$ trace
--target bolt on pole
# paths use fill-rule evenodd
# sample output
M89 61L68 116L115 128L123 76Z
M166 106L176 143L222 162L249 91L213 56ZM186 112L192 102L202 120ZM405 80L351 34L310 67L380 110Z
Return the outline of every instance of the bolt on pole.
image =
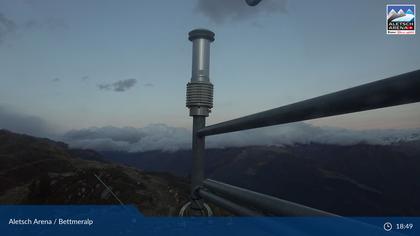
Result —
M189 32L189 40L193 42L192 59L192 74L191 81L187 84L186 105L190 110L189 115L193 117L192 146L193 155L192 158L191 186L192 199L199 199L194 192L195 189L201 185L204 178L204 170L203 163L205 144L205 137L198 137L198 130L205 127L205 120L211 111L213 104L213 86L210 82L209 74L210 54L210 43L214 41L214 33L205 29L196 29Z

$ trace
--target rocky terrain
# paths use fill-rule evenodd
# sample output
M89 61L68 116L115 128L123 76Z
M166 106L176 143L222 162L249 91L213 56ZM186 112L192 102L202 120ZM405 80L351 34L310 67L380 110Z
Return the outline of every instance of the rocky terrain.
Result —
M35 138L30 136L17 134L4 130L0 130L0 204L130 204L135 204L144 215L160 215L165 216L176 215L179 209L188 199L189 185L184 179L163 173L147 172L104 161L100 155L94 151L69 149L66 144L45 139Z

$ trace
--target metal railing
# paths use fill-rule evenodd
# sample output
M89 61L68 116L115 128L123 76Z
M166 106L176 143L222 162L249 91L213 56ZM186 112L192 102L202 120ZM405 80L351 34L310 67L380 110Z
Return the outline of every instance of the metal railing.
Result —
M205 118L209 113L213 103L213 86L210 82L209 75L209 48L210 42L214 41L214 33L207 30L200 29L191 31L189 39L193 42L193 61L192 78L187 88L187 105L190 109L190 114L193 118L193 159L191 185L192 209L203 209L203 199L239 215L255 216L260 215L295 216L336 216L330 213L245 189L208 179L204 180L203 160L205 153L205 137L207 136L251 129L344 114L418 102L420 102L420 70L414 71L321 96L284 106L209 126L205 126Z

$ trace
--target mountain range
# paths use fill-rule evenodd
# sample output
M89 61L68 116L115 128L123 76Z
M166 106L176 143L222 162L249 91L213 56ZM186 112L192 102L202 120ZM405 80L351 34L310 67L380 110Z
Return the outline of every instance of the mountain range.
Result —
M386 145L363 143L344 145L317 143L296 144L277 146L250 146L206 149L205 172L206 177L341 215L348 216L420 216L420 208L420 140L415 139L397 141ZM73 149L64 143L0 130L0 204L135 204L144 215L176 215L180 207L188 200L189 186L188 182L191 166L191 150L182 150L169 152L156 150L143 152L105 151L98 152L93 150ZM216 208L216 215L224 215L227 213Z
M206 177L299 203L341 215L352 216L420 216L420 210L420 149L420 140L415 140L387 145L375 145L362 143L351 145L338 145L313 143L282 146L254 146L218 149L207 149L205 159L205 171ZM152 151L135 153L119 152L101 152L105 159L149 171L168 172L181 177L189 177L191 165L191 152L184 150L173 152Z

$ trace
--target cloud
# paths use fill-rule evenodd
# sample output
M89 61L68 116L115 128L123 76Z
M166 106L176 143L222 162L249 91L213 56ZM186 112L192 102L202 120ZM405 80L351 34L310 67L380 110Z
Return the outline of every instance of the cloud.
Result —
M99 89L104 90L110 90L118 92L123 92L129 89L134 86L137 82L137 80L132 78L131 79L127 79L118 81L113 83L104 84L100 84L98 85Z
M0 44L5 41L6 36L15 32L19 30L19 31L26 30L39 29L43 30L44 29L52 31L59 30L68 29L69 26L63 19L50 17L42 20L34 20L36 19L29 20L24 23L18 25L15 21L7 17L2 13L0 11Z
M16 23L12 20L8 18L5 16L0 12L0 45L4 40L4 39L7 35L16 31L17 27Z
M154 124L141 128L126 127L122 128L110 127L93 128L69 131L62 137L62 141L69 143L73 147L91 149L102 151L111 150L116 151L140 152L153 150L174 151L181 149L187 149L191 144L190 131L184 128L178 128L172 127L162 124Z
M401 140L420 139L420 129L389 129L367 130L354 130L331 127L320 127L301 122L289 124L265 128L225 134L223 138L215 136L211 136L207 139L211 147L220 147L256 145L285 145L302 144L317 143L343 145L352 145L360 143L365 143L381 145L389 144Z
M21 133L41 137L50 137L54 136L53 133L55 129L51 124L44 120L39 117L20 113L8 107L0 105L0 129L6 129L14 132Z
M216 23L224 23L228 21L238 21L258 16L258 15L278 13L286 13L287 0L264 0L257 6L251 7L246 4L244 0L197 0L196 10L211 20Z
M60 82L61 80L62 79L55 77L57 78L55 78L50 81L55 82Z
M115 151L138 152L157 150L172 152L179 150L191 149L191 130L184 128L173 127L163 124L152 124L142 128L125 127L121 128L109 126L105 127L95 127L58 133L58 128L40 117L24 114L0 104L0 129L6 129L14 132L27 134L40 137L46 137L65 142L74 148L93 149L99 151ZM206 147L211 148L240 147L253 145L272 146L317 143L343 145L351 145L361 143L384 145L405 140L420 140L420 129L403 129L353 130L330 127L320 127L301 122L289 124L212 136L206 137Z
M152 83L144 83L143 86L146 87L154 87L154 84Z
M81 79L82 81L86 81L90 79L91 78L87 75L83 76Z
M206 147L212 148L239 147L253 145L286 145L314 143L349 145L360 143L366 143L383 145L401 140L420 139L420 129L394 130L380 130L358 131L326 127L318 127L303 123L294 123L292 124L252 130L208 137L206 141ZM93 128L78 130L74 130L67 133L62 137L62 141L69 143L72 147L92 149L100 151L116 151L139 152L155 150L170 151L174 151L191 148L191 131L187 129L171 127L163 124L154 124L141 128L135 128L127 127L123 128L111 127Z

